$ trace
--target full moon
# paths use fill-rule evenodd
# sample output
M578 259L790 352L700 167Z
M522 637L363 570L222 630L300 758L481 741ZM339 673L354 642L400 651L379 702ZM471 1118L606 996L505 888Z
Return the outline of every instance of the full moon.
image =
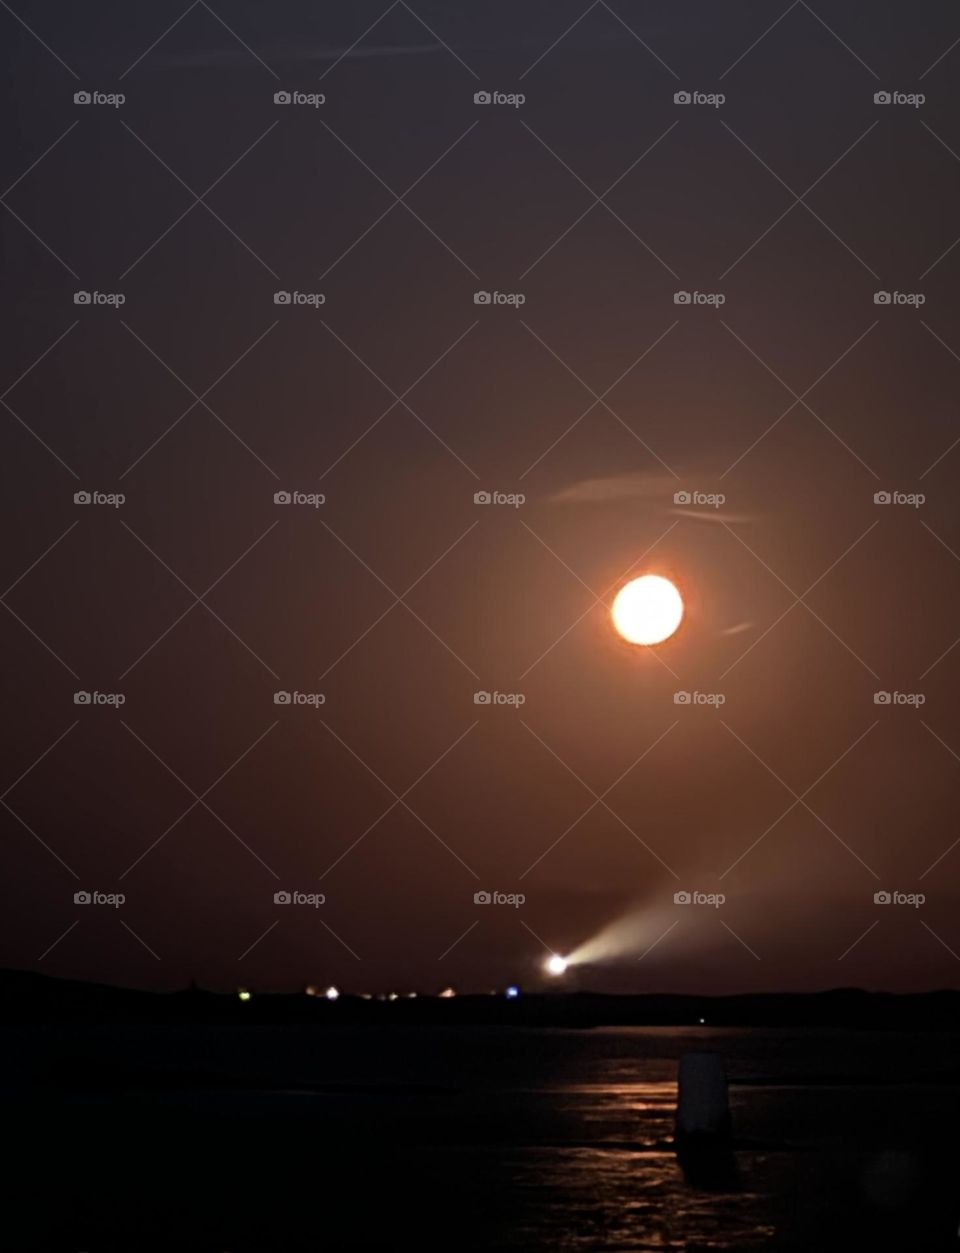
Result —
M657 575L645 575L629 582L622 587L615 598L611 612L614 625L619 634L630 643L649 646L660 643L674 634L681 622L684 610L682 598L676 587L667 579Z

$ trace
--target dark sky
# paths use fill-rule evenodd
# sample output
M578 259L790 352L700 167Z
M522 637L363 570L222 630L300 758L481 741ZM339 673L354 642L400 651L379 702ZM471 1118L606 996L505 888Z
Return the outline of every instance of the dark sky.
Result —
M5 521L0 566L4 708L0 872L0 965L145 986L334 983L359 990L534 983L545 951L573 951L624 918L602 961L576 972L580 986L713 992L851 984L913 990L958 984L960 569L960 311L960 126L956 6L944 3L640 3L635 0L158 3L19 1L0 10L4 76L0 447ZM655 652L629 647L612 633L608 605L628 571L672 576L688 603L681 631ZM322 907L274 904L276 891L325 894ZM724 894L722 906L674 905L675 891ZM679 491L723 494L720 507L674 505ZM274 704L275 691L324 694L323 706ZM522 906L474 904L480 890L524 894ZM322 506L274 504L276 491L324 494ZM523 705L475 705L476 691L522 694ZM123 694L124 704L75 705L76 691ZM76 491L124 494L123 505L73 503ZM277 91L325 94L322 105L273 103ZM479 491L524 495L521 506L474 504ZM876 891L924 894L923 904L874 904ZM78 91L124 94L122 105L73 103ZM73 903L79 891L124 894L123 905ZM276 305L276 291L324 295L324 304ZM524 94L522 105L474 103L478 91ZM875 492L922 493L923 504L875 504ZM676 692L721 694L723 705L677 705ZM476 291L521 294L524 303L476 305ZM121 294L125 302L75 305L74 292ZM723 103L675 104L681 91L725 96ZM925 96L923 103L874 103L882 91ZM676 292L722 295L723 303L675 303Z

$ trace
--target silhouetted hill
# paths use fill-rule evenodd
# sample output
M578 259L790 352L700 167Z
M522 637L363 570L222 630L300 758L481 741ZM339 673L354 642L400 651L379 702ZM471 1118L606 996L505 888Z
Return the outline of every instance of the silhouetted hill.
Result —
M609 995L590 993L525 993L513 1000L501 995L462 995L447 999L426 995L386 1000L342 994L336 1001L304 994L254 993L247 1002L234 994L216 993L193 987L173 993L159 993L63 979L22 971L0 971L0 1023L114 1022L259 1024L504 1025L539 1027L589 1027L605 1025L696 1025L702 1020L709 1026L803 1026L911 1029L957 1029L960 1025L960 992L949 990L912 994L895 994L843 987L814 993L767 993L723 996L669 995Z

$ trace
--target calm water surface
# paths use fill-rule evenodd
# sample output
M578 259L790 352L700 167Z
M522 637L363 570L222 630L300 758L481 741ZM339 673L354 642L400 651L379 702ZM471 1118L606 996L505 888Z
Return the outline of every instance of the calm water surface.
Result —
M960 1036L861 1032L620 1028L595 1030L207 1028L30 1028L5 1033L5 1098L9 1142L18 1146L8 1180L4 1248L88 1251L174 1249L221 1253L266 1249L568 1250L574 1252L653 1250L958 1249ZM699 1048L717 1049L726 1058L738 1147L739 1187L725 1192L701 1192L687 1185L670 1148L678 1055Z

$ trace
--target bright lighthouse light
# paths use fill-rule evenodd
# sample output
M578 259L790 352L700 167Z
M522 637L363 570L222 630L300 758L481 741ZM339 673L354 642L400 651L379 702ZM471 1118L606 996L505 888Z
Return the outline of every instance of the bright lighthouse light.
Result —
M668 638L677 630L683 617L683 601L676 587L667 579L657 575L645 575L631 581L621 588L614 601L611 612L614 625L619 634L630 643L649 646L660 643Z
M558 955L554 954L546 961L546 969L552 975L559 976L565 973L568 963L564 958Z

